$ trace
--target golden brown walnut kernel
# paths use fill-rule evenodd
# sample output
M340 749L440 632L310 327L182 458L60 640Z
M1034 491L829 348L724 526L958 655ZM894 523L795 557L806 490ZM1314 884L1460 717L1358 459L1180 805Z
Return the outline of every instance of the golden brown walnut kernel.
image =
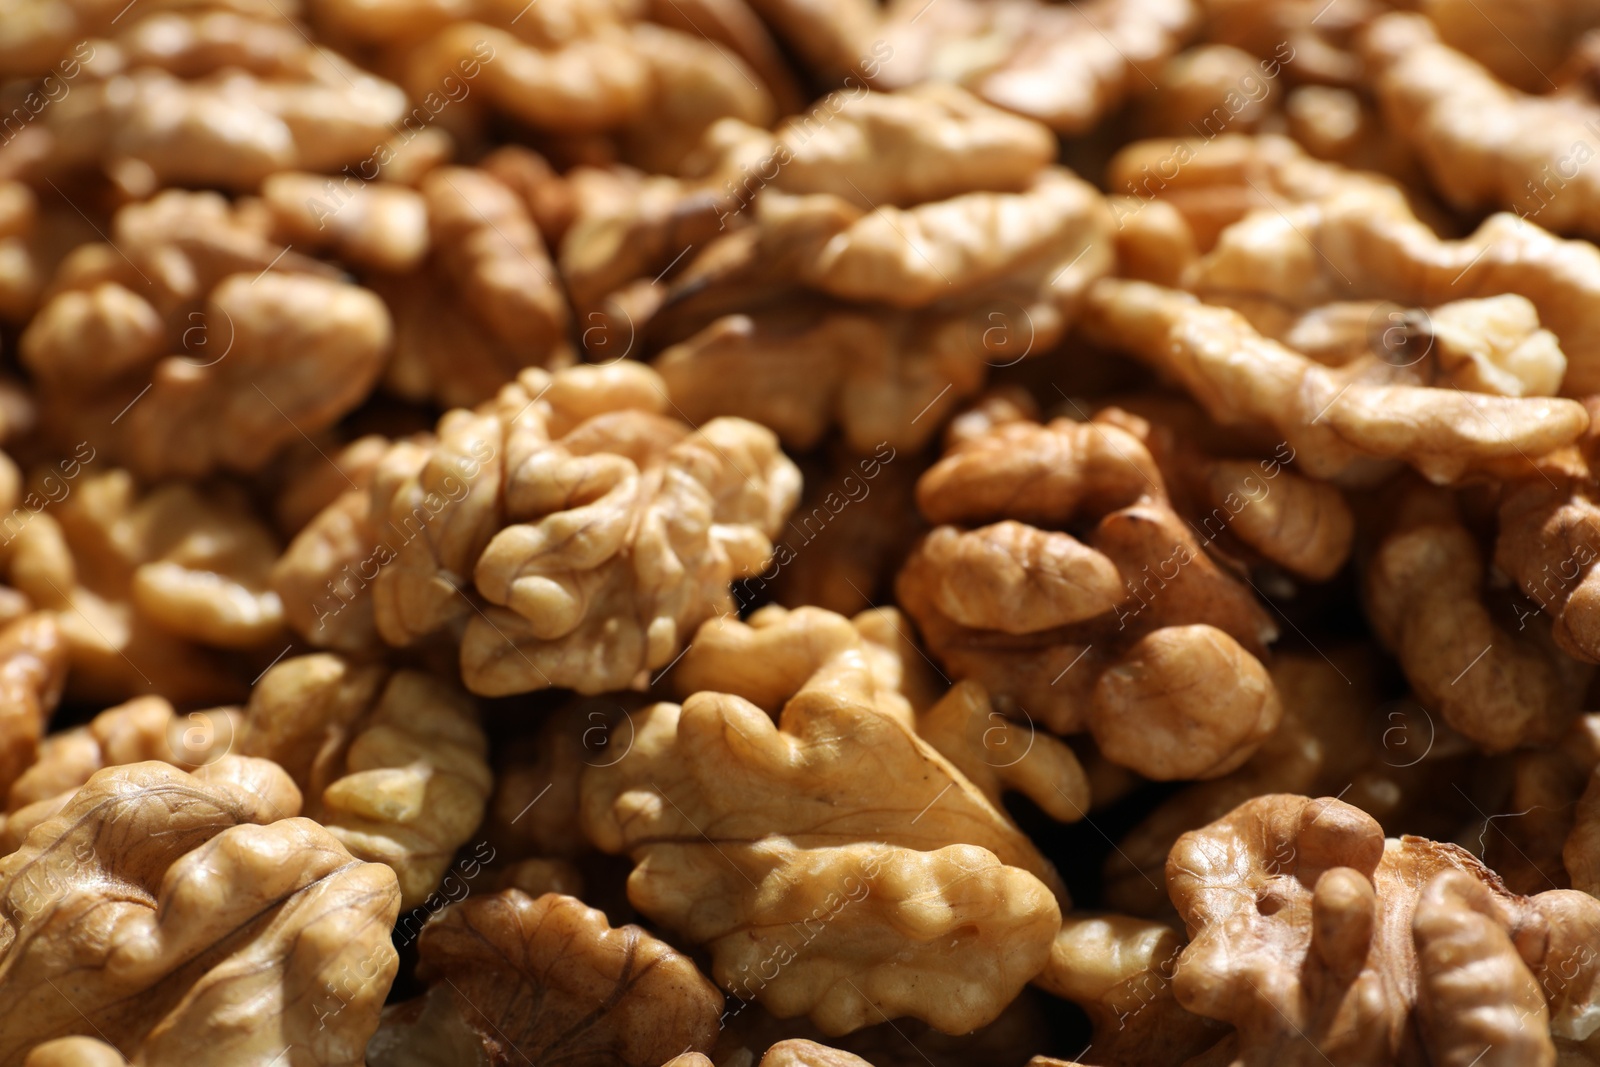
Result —
M1052 817L1063 822L1073 822L1086 816L1090 800L1089 781L1073 750L1058 739L1038 732L1032 723L1019 723L995 710L982 686L969 680L958 683L943 697L916 717L917 734L942 753L998 807L1005 792L1021 792Z
M1403 381L1510 397L1558 394L1568 364L1553 334L1540 326L1537 310L1527 298L1509 293L1491 297L1455 301L1435 307L1403 309L1388 301L1339 301L1297 314L1279 307L1242 300L1233 304L1261 332L1326 366L1341 367L1376 356L1405 373Z
M375 466L365 503L354 490L337 499L296 539L278 572L279 588L316 593L307 626L304 607L291 613L309 640L342 648L364 648L368 597L377 631L389 644L405 646L461 626L462 677L473 692L501 695L563 684L590 693L625 688L677 656L691 626L734 606L728 583L766 567L773 536L799 493L799 475L766 430L740 419L716 419L696 431L664 415L668 402L659 377L636 362L549 372L531 368L476 410L456 409L439 420L436 437L396 442ZM487 609L464 585L469 574Z
M617 325L608 322L607 300L616 301L631 284L645 283L654 292L656 280L677 266L686 248L700 246L716 237L726 224L738 224L738 218L724 220L722 177L723 155L738 155L734 146L724 145L719 135L722 130L739 131L739 141L754 138L754 153L766 152L771 138L765 130L746 130L738 123L716 126L707 136L707 143L722 149L707 166L715 169L697 181L647 174L628 168L575 167L561 183L571 201L571 220L565 227L556 253L560 272L584 330L583 343L593 359L617 359L642 347L641 333L648 317L635 321L625 315ZM609 351L599 346L596 326L618 325L617 338L604 338L615 346Z
M785 120L771 135L783 166L772 180L774 187L793 194L828 193L868 210L878 205L905 207L983 191L1020 193L1056 158L1055 141L1040 124L1010 115L955 87L925 83L898 92L836 93L819 104L831 115L825 124L808 115Z
M10 581L41 609L54 613L72 660L67 689L78 698L106 703L153 691L180 703L224 702L242 695L243 681L209 649L250 648L273 642L281 632L283 608L266 584L276 549L272 536L250 513L243 495L222 487L205 495L185 483L169 483L139 498L133 478L123 469L91 474L83 469L96 455L81 450L64 495L48 509L29 516L3 552Z
M67 650L53 616L42 612L26 615L0 629L0 801L36 759L46 724L61 696L67 665Z
M1253 442L1212 423L1196 403L1167 394L1134 394L1118 397L1116 408L1102 409L1096 420L1121 428L1138 437L1152 453L1173 496L1173 505L1218 556L1241 565L1268 563L1313 581L1325 581L1337 573L1349 557L1354 535L1354 516L1340 488L1301 475L1285 466L1294 454L1285 442Z
M617 134L621 156L649 172L679 173L711 125L726 119L767 127L780 113L773 103L769 80L758 85L741 58L712 38L682 10L662 0L653 0L651 5L659 22L679 22L671 27L643 21L632 28L632 43L648 59L652 84L644 108ZM727 3L720 6L741 11L742 5ZM773 71L781 80L784 71Z
M385 299L395 323L394 352L384 376L387 388L406 399L433 401L447 407L468 406L487 399L526 366L559 367L573 360L566 338L568 313L559 278L526 205L516 193L483 169L444 166L425 176L415 196L420 197L431 254L421 271L386 269L367 278L376 293ZM351 205L391 187L380 184L353 196Z
M1131 196L1109 196L1108 202L1117 225L1115 237L1119 270L1122 276L1172 287L1181 286L1186 272L1200 254L1194 232L1179 210L1166 200L1144 200Z
M1600 390L1600 334L1594 309L1600 305L1600 251L1587 241L1561 240L1533 223L1508 213L1495 214L1464 239L1443 239L1417 215L1396 185L1379 176L1312 161L1287 141L1266 137L1238 137L1222 152L1226 134L1197 153L1197 144L1148 142L1135 147L1180 168L1172 188L1208 203L1220 195L1232 206L1214 225L1215 245L1190 270L1186 285L1204 300L1252 301L1301 311L1338 301L1381 300L1405 307L1432 307L1460 300L1518 294L1533 303L1541 325L1555 335L1568 363L1561 393L1577 397ZM1265 154L1277 158L1268 173L1284 178L1267 199L1257 194L1269 177L1255 169ZM1152 179L1140 198L1161 196L1163 183Z
M1408 189L1420 188L1426 182L1407 144L1390 135L1374 103L1353 89L1320 85L1302 85L1291 90L1282 105L1289 135L1314 158L1361 170L1374 171L1396 178Z
M300 795L283 771L270 762L229 756L189 774L161 763L136 763L98 772L59 813L33 829L20 849L0 861L0 992L11 1009L0 1039L0 1059L17 1063L34 1045L73 1034L97 1036L139 1063L203 1060L359 1065L398 961L388 936L400 903L394 875L383 865L358 862L316 822L298 817Z
M772 551L770 539L799 496L799 474L767 430L741 419L715 419L692 431L681 422L654 413L667 401L659 378L642 366L621 364L607 368L577 368L556 376L528 370L492 402L493 415L440 422L440 442L417 474L390 487L381 476L374 484L375 513L401 523L447 475L454 456L479 455L475 442L489 440L491 458L468 484L469 499L506 475L497 518L458 531L433 528L400 550L396 566L381 573L376 587L379 629L392 643L414 631L408 597L421 582L438 582L437 569L472 575L478 592L493 606L468 620L462 648L463 676L472 691L499 695L564 683L585 692L622 688L641 672L668 664L700 621L733 607L727 583L764 567ZM444 609L460 614L459 597Z
M1427 17L1446 44L1474 58L1502 80L1528 93L1543 93L1552 90L1552 79L1562 83L1563 62L1581 50L1583 34L1600 24L1600 10L1587 0L1539 0L1530 4L1515 0L1425 0L1416 7Z
M159 759L188 771L212 762L229 752L237 735L240 716L234 708L221 708L179 715L165 698L146 695L102 712L86 725L46 736L38 746L38 759L12 783L0 806L7 813L0 817L0 854L14 850L34 826L57 813L95 772L105 768Z
M1327 650L1328 658L1312 653L1276 654L1270 673L1284 710L1281 726L1243 766L1219 778L1187 787L1160 805L1120 841L1105 863L1105 891L1108 904L1136 915L1156 917L1169 913L1163 872L1169 851L1179 835L1220 817L1248 799L1270 793L1343 791L1343 799L1388 825L1415 825L1422 820L1419 809L1435 804L1438 788L1448 789L1438 769L1458 772L1461 764L1449 762L1465 743L1414 704L1391 705L1378 717L1373 712L1383 702L1376 676L1379 670L1377 650L1359 647ZM1455 828L1449 812L1441 813L1441 827Z
M1085 285L1110 270L1114 252L1109 212L1100 194L1062 168L1048 166L1052 142L1042 127L996 110L953 86L921 86L895 94L838 92L823 102L832 117L825 125L803 115L769 134L722 125L711 131L706 148L714 173L731 173L719 214L732 231L711 242L669 282L650 318L648 336L672 343L654 359L678 407L692 420L742 413L772 427L788 445L809 449L837 422L853 452L919 448L960 400L981 388L989 367L1005 367L1054 348L1070 322Z
M1210 251L1221 232L1259 208L1283 207L1328 197L1336 193L1393 190L1394 182L1382 176L1344 168L1314 159L1288 138L1272 134L1250 135L1226 132L1207 140L1195 137L1136 141L1120 150L1107 165L1106 183L1110 192L1123 199L1116 214L1119 225L1140 217L1145 210L1163 202L1174 208L1190 228L1200 250Z
M1147 137L1215 136L1223 132L1252 133L1281 105L1285 90L1268 77L1256 58L1233 46L1222 44L1200 44L1171 56L1156 75L1157 91L1138 102L1139 125Z
M1419 887L1438 871L1479 865L1463 850L1410 837L1386 849L1382 832L1370 816L1336 800L1270 794L1243 804L1218 821L1180 837L1168 861L1168 886L1192 939L1180 957L1173 983L1178 1002L1191 1012L1230 1023L1238 1029L1238 1054L1301 1063L1314 1050L1338 1059L1359 1058L1387 1061L1399 1055L1416 994L1409 929Z
M712 1050L724 999L688 958L635 925L611 929L604 914L571 897L553 893L534 898L514 888L453 904L425 927L420 935L418 977L431 986L423 997L389 1007L367 1053L372 1067L398 1067L432 1055L428 1062L608 1063L624 1067L656 1067L676 1055Z
M816 254L800 264L799 280L810 287L839 298L914 309L965 295L1044 260L1059 268L1072 261L1061 256L1089 251L1099 234L1092 227L1104 202L1090 187L1061 169L1046 169L1029 187L1018 193L975 192L903 209L883 205L853 220L826 240Z
M287 624L310 645L353 653L379 650L383 647L376 628L372 595L364 588L376 574L376 540L370 521L372 479L394 441L380 435L368 435L328 458L318 449L307 460L309 470L290 469L290 485L278 503L280 526L293 526L295 536L273 567L270 585L280 598Z
M1471 533L1457 513L1453 499L1419 490L1405 498L1366 568L1365 595L1368 617L1379 639L1393 651L1422 704L1439 711L1445 722L1487 752L1504 752L1524 743L1549 743L1559 736L1578 712L1592 668L1569 658L1551 642L1550 621L1538 612L1493 614L1484 594L1486 561ZM1520 624L1515 631L1507 625L1515 617Z
M739 696L775 714L802 687L820 663L853 650L868 661L876 687L874 702L879 712L910 726L999 808L1005 791L1022 792L1058 821L1071 822L1083 817L1089 805L1088 782L1075 754L1065 743L996 712L981 685L963 681L946 692L909 638L905 619L893 608L869 609L850 619L810 605L792 610L769 604L742 621L716 620L703 626L675 669L672 687L685 699L707 688ZM803 647L804 655L793 654L795 645ZM606 757L585 760L592 766Z
M846 620L813 610L801 618L817 639L780 641L734 622L707 622L693 648L710 641L699 674L714 690L697 692L682 705L658 704L630 717L633 745L624 759L584 771L582 821L586 833L603 851L628 853L635 863L628 898L641 912L710 950L715 978L742 1000L757 1000L780 1017L807 1014L826 1033L842 1033L888 1018L911 1014L946 1032L962 1032L992 1020L1044 963L1059 922L1060 879L1006 815L903 720L906 702L880 672L899 662L890 650L853 638ZM774 649L770 671L757 675L733 653L738 646ZM725 675L732 687L773 702L766 708L734 693L714 692ZM783 629L798 612L762 619ZM717 634L724 630L737 641L725 649Z
M1223 1029L1182 1009L1173 997L1172 982L1183 940L1170 925L1113 914L1073 913L1066 915L1053 946L1049 965L1034 981L1040 988L1078 1004L1089 1016L1093 1029L1093 1047L1098 1062L1115 1065L1183 1062L1221 1039Z
M144 476L199 476L220 469L257 471L288 444L330 426L365 398L382 367L392 334L388 313L375 295L339 280L332 269L267 240L259 214L214 194L167 190L148 202L125 206L113 218L110 243L81 246L59 269L50 295L20 340L22 359L37 381L52 431L67 440L103 442L125 463Z
M805 1039L790 1039L773 1044L759 1061L759 1067L868 1067L869 1062L851 1053L819 1044Z
M1588 415L1578 402L1542 397L1516 398L1392 383L1391 365L1376 356L1334 371L1256 332L1238 312L1201 302L1189 294L1143 283L1105 280L1092 286L1086 309L1085 330L1101 344L1125 350L1180 381L1219 423L1265 425L1282 434L1296 462L1308 473L1322 478L1354 475L1381 459L1404 460L1438 483L1456 480L1471 471L1550 452L1574 441L1587 427Z
M1375 90L1392 134L1406 143L1419 159L1434 188L1454 207L1461 210L1508 209L1548 230L1600 236L1600 227L1593 219L1600 195L1593 170L1584 165L1595 155L1589 130L1600 116L1600 108L1575 96L1540 97L1508 87L1467 56L1440 42L1432 24L1421 15L1396 13L1376 21L1367 32L1364 48Z
M1593 564L1600 559L1600 510L1590 463L1585 455L1576 464L1505 484L1499 508L1499 532L1494 551L1494 565L1512 578L1532 603L1529 609L1549 618L1556 643L1565 653L1586 662L1600 662L1600 574Z
M1167 626L1146 634L1098 677L1087 725L1102 753L1112 761L1157 778L1215 778L1239 767L1277 729L1283 711L1267 669L1221 629L1203 625Z
M1509 931L1503 929L1492 891L1471 871L1446 871L1431 879L1415 906L1413 925L1417 953L1419 1026L1436 1062L1458 1062L1487 1048L1494 1052L1494 1062L1554 1065L1555 1049L1547 1031L1549 1015L1542 991L1519 955Z
M53 136L52 165L99 167L113 173L132 170L151 189L172 184L254 190L265 177L279 170L334 171L370 157L405 111L407 101L400 89L313 43L291 17L264 4L245 9L175 10L131 11L131 17L103 27L110 39L72 40L82 67L70 90L39 119Z
M1168 862L1168 886L1192 936L1178 963L1174 986L1179 1002L1190 1010L1237 1026L1236 1055L1296 1063L1351 1058L1405 1062L1463 1063L1495 1053L1487 1062L1554 1064L1558 1042L1565 1051L1591 1035L1597 959L1586 943L1600 922L1600 905L1583 893L1559 889L1524 898L1507 892L1496 875L1463 849L1411 836L1386 841L1372 817L1334 799L1272 794L1244 803L1225 818L1179 839Z
M491 783L486 757L487 746L473 701L453 686L419 671L361 667L330 653L286 659L267 671L253 686L235 751L274 760L292 776L306 797L305 810L359 859L385 863L397 872L403 908L417 907L438 885L454 856L481 821Z
M1199 10L1190 0L1099 0L1071 10L1027 0L985 4L962 1L921 12L911 0L897 0L887 6L885 21L878 30L892 50L874 80L885 87L908 86L924 80L953 81L995 105L1038 119L1064 134L1082 134L1127 97L1144 92L1161 62L1176 52L1198 23Z
M773 91L790 101L793 87L760 41L766 36L746 11L742 30L700 4L699 15L665 5L659 12L669 24L690 23L674 29L644 21L650 5L619 0L561 0L524 12L487 0L466 3L318 0L311 6L319 22L342 37L376 47L414 99L423 122L448 106L459 113L447 120L470 129L480 124L485 105L543 133L580 138L614 134L618 148L652 169L676 170L677 150L687 150L709 123L727 115L766 125L773 116ZM760 77L773 74L771 89Z
M1141 421L1110 409L1087 424L1060 418L1045 426L1019 417L960 438L918 483L918 502L926 519L942 523L916 547L897 581L898 597L947 671L976 680L1058 734L1091 729L1107 754L1152 778L1220 775L1245 760L1276 726L1280 710L1264 670L1257 661L1277 629L1244 586L1211 560L1192 527L1174 511L1159 467L1141 439L1116 423ZM1062 529L1090 516L1098 519L1085 544ZM1212 680L1194 690L1196 671Z
M284 171L271 175L262 185L261 195L274 217L276 235L289 244L330 254L356 267L402 273L415 269L428 254L430 237L427 202L417 190L395 182L363 182L344 173L335 178L300 171Z

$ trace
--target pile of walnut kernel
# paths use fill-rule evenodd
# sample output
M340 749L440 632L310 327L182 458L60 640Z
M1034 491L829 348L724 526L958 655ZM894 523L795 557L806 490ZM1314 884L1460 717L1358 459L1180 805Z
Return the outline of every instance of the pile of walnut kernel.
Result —
M1600 245L1600 3L1525 0L0 0L0 1067L1073 1067L1600 1065Z

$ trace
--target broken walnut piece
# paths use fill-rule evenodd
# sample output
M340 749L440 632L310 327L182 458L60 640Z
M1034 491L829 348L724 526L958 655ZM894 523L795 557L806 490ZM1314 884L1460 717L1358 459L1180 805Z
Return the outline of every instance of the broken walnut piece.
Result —
M1043 128L995 109L956 87L921 86L895 93L835 93L823 102L836 118L820 127L806 115L769 133L716 128L722 151L712 154L734 173L721 215L734 226L681 269L652 315L649 332L669 345L655 359L678 407L692 420L739 413L772 427L788 445L807 450L836 423L856 453L921 448L960 399L981 389L989 367L1005 367L1055 347L1073 316L1085 285L1112 268L1113 230L1104 197L1065 169L1049 165L1049 134Z
M1412 836L1386 840L1372 817L1333 798L1271 795L1248 801L1222 819L1179 839L1168 862L1169 888L1192 936L1177 965L1174 986L1180 1005L1238 1027L1236 1054L1297 1063L1355 1056L1403 1062L1463 1062L1492 1049L1492 1062L1554 1064L1557 1043L1565 1050L1587 1038L1593 1027L1578 1021L1594 1010L1596 969L1594 951L1581 948L1600 920L1600 905L1585 894L1561 889L1523 898L1507 892L1496 875L1463 849Z
M1098 343L1128 352L1178 380L1221 425L1265 425L1283 435L1301 469L1321 479L1353 475L1380 459L1405 461L1436 482L1448 482L1493 465L1548 453L1572 442L1587 428L1588 415L1578 402L1544 397L1506 397L1385 382L1384 364L1377 357L1333 371L1256 332L1236 311L1204 303L1189 294L1141 283L1105 279L1090 288L1084 328Z
M430 987L423 997L389 1006L367 1052L371 1067L399 1067L431 1053L437 1062L575 1062L616 1064L620 1067L656 1067L674 1057L712 1050L724 999L690 959L634 924L612 929L603 913L572 897L553 893L534 898L514 888L453 903L424 927L420 936L418 977Z
M1225 1032L1212 1021L1193 1015L1178 1005L1171 987L1183 941L1178 931L1166 924L1122 915L1074 912L1066 915L1053 946L1049 965L1033 980L1038 987L1077 1004L1090 1016L1097 1061L1113 1065L1183 1062L1218 1042Z
M1506 85L1470 57L1440 41L1432 24L1419 14L1395 13L1375 21L1365 35L1363 49L1376 95L1390 131L1416 154L1432 185L1451 206L1464 211L1491 209L1512 211L1550 231L1600 237L1600 228L1593 220L1600 192L1585 165L1595 154L1590 131L1600 117L1600 106L1578 94L1532 95Z
M211 1059L359 1065L398 962L389 934L400 904L393 873L383 865L356 862L333 837L310 819L296 818L300 795L285 773L269 761L227 756L190 774L156 761L124 765L95 773L59 813L35 827L17 851L0 860L0 990L12 1010L0 1039L0 1058L18 1063L32 1046L73 1034L94 1035L140 1063Z
M150 189L179 185L253 191L268 175L281 170L333 171L369 159L407 109L401 90L312 42L291 16L268 5L235 4L196 9L137 11L118 25L119 15L95 28L107 35L80 42L73 55L84 61L71 89L41 117L52 138L52 168L95 167L112 174L133 170Z
M873 80L884 87L903 87L925 80L953 81L994 105L1037 119L1065 135L1086 134L1102 116L1145 88L1161 63L1175 53L1197 25L1201 11L1189 0L1097 0L1070 11L1032 0L1010 0L989 4L962 1L922 11L910 0L890 2L877 32L890 49Z
M1368 617L1380 641L1393 651L1423 706L1438 710L1446 723L1488 753L1503 752L1523 744L1553 742L1577 715L1592 668L1565 655L1551 639L1551 621L1537 611L1492 613L1485 594L1486 560L1449 495L1419 488L1402 498L1390 528L1379 541L1366 570L1365 597ZM1512 617L1520 623L1515 631L1508 627Z
M57 813L95 772L101 769L157 759L188 771L215 761L230 751L238 732L240 716L236 709L226 707L180 714L161 696L144 696L103 711L85 725L50 734L39 743L37 760L16 778L0 801L0 855L15 849L34 826Z
M36 759L48 720L61 696L67 665L67 650L53 616L42 612L28 614L0 629L0 802Z
M542 366L553 369L573 361L567 339L568 311L558 275L527 206L515 192L482 168L440 167L423 178L416 194L422 203L431 253L420 270L375 272L367 278L374 291L385 300L395 324L394 351L385 373L385 386L406 400L431 400L444 407L465 407L487 400L526 366ZM376 197L385 187L381 182L364 193Z
M456 853L480 823L490 788L487 748L473 701L455 686L420 671L363 667L339 656L326 653L288 658L269 668L253 686L235 747L239 754L273 759L289 773L306 797L305 810L358 859L390 865L399 880L402 908L416 907L437 887Z
M22 359L39 384L47 431L67 441L89 440L146 477L198 477L220 469L256 472L285 447L330 426L364 399L381 371L393 334L389 315L375 294L340 280L334 268L277 245L266 236L265 213L209 193L166 190L147 202L125 205L114 215L109 243L82 245L63 262L47 296L19 342Z
M1056 734L1093 730L1104 751L1150 778L1217 776L1239 765L1277 725L1280 709L1259 658L1277 630L1246 588L1211 559L1190 526L1174 511L1159 467L1140 438L1117 423L1140 421L1111 409L1087 424L1061 418L1043 426L1024 418L1009 419L960 437L918 483L918 501L925 518L940 525L916 546L897 581L898 599L920 628L933 654L957 677L974 679ZM1093 531L1081 542L1062 528L1096 515ZM1197 687L1196 672L1210 680Z
M754 626L718 620L706 623L691 650L706 646L696 679L707 686L680 705L657 704L629 717L633 744L626 758L583 772L582 826L598 848L632 856L629 899L641 912L710 951L716 980L743 1000L756 1000L780 1017L806 1015L826 1033L841 1034L889 1017L913 1015L948 1033L963 1032L992 1020L1044 963L1059 922L1060 879L1006 815L904 721L907 703L883 673L890 650L864 643L844 619L813 609L767 615ZM758 676L735 648L783 648L789 653L774 677ZM770 710L734 693L716 691L724 677L729 687L782 703ZM809 621L814 642L782 641L791 626Z
M1516 294L1534 304L1540 325L1554 334L1568 363L1561 393L1576 397L1600 391L1600 334L1594 309L1600 306L1600 251L1587 241L1560 239L1534 223L1505 212L1490 216L1470 235L1457 239L1441 238L1396 185L1379 176L1311 160L1284 139L1240 137L1229 153L1195 152L1195 145L1143 142L1156 158L1193 159L1193 165L1180 168L1182 187L1203 200L1225 194L1232 208L1218 221L1215 244L1188 272L1184 284L1204 301L1240 306L1242 301L1302 311L1340 301L1378 300L1409 308L1429 308L1461 300ZM1264 201L1244 181L1260 187L1265 178L1251 168L1271 144L1271 155L1284 157L1276 172L1296 175ZM1514 435L1517 427L1507 427L1499 436Z
M685 699L707 688L739 696L776 716L823 663L847 653L856 652L868 661L874 682L874 703L879 712L911 727L1000 809L1004 792L1019 791L1060 822L1082 819L1089 803L1089 784L1074 752L1060 740L997 712L980 684L963 681L945 691L911 639L907 622L894 608L868 609L850 619L810 605L790 610L769 604L740 621L719 618L703 626L675 669L672 686Z
M181 704L223 703L241 696L245 684L212 649L259 649L281 634L283 606L266 582L277 550L270 532L252 516L243 495L222 485L204 493L185 483L168 483L140 497L130 472L117 469L92 474L81 469L96 456L79 450L75 476L50 508L29 515L1 554L9 580L42 610L53 612L70 653L68 691L78 698L106 704L153 691Z
M1121 911L1155 919L1170 914L1163 873L1172 845L1181 834L1219 818L1244 801L1266 794L1291 792L1309 794L1343 790L1343 799L1388 825L1417 824L1419 810L1431 807L1444 780L1437 768L1466 744L1413 703L1391 704L1383 717L1374 717L1373 709L1382 705L1379 650L1366 645L1338 648L1324 646L1327 655L1289 652L1275 654L1269 671L1283 709L1282 723L1247 762L1224 776L1185 787L1161 804L1120 840L1104 867L1106 902ZM1460 770L1459 764L1444 763L1443 772Z

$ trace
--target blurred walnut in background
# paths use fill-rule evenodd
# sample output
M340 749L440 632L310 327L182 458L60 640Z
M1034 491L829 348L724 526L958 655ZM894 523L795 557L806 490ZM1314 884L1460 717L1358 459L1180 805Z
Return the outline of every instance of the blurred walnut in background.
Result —
M673 343L654 360L676 403L691 420L736 413L771 425L790 446L807 449L837 424L851 449L863 455L882 445L915 450L931 438L957 402L980 389L989 370L1050 352L1073 319L1084 287L1111 268L1110 218L1100 195L1063 168L1053 166L1050 133L1035 123L1006 115L953 86L927 85L892 93L839 92L767 135L719 125L706 145L707 156L751 158L741 179L727 185L722 214L729 229L686 262L660 296L647 328L653 338Z
M87 440L107 448L116 459L144 477L197 477L219 470L258 471L289 443L331 425L365 399L381 370L393 336L389 316L374 294L340 280L332 267L277 245L268 238L269 217L245 200L231 204L216 194L169 191L116 212L109 243L82 245L64 261L43 305L22 336L20 351L42 394L48 431L63 443Z
M330 172L363 159L388 139L407 106L404 92L311 41L290 13L270 2L149 3L127 12L96 0L23 0L0 44L0 79L49 73L69 87L41 113L37 133L47 137L38 172L59 174L85 168L101 170L138 197L169 185L251 190L276 171L294 169Z

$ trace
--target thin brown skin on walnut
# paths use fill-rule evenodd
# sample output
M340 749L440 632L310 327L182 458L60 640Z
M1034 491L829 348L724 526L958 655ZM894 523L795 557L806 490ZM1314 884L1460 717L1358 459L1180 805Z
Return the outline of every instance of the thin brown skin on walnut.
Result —
M38 746L38 759L15 780L4 799L4 815L0 815L0 853L16 849L35 825L56 814L93 774L104 768L156 759L190 771L229 753L239 732L239 712L233 708L219 708L179 715L165 698L146 695L102 712L84 726L50 734Z
M636 1067L656 1067L676 1055L709 1052L715 1043L724 999L689 958L634 925L611 929L604 914L572 897L552 892L534 899L515 888L453 904L422 930L418 976L431 987L423 998L390 1006L367 1054L374 1067L408 1063L407 1050L449 1049L497 1063L525 1056L530 1062L603 1062Z
M1352 1056L1404 1063L1467 1062L1474 1054L1495 1063L1556 1063L1556 1043L1587 1037L1588 1029L1573 1026L1592 1000L1596 968L1592 950L1576 951L1600 919L1600 905L1585 894L1560 889L1525 898L1508 893L1495 874L1462 848L1410 836L1386 841L1372 817L1337 800L1278 794L1250 800L1208 827L1181 837L1168 860L1169 889L1191 935L1173 978L1178 1002L1192 1011L1236 1025L1235 1053L1246 1061L1307 1063Z
M0 861L0 988L11 1006L0 1055L14 1062L36 1044L74 1034L93 1034L143 1063L221 1056L230 1060L267 1059L298 1046L296 1058L311 1063L358 1065L399 962L388 937L400 904L394 876L385 866L357 862L317 823L296 817L300 794L281 769L266 761L227 756L190 774L160 763L137 763L100 771L55 816L36 827L20 849Z

